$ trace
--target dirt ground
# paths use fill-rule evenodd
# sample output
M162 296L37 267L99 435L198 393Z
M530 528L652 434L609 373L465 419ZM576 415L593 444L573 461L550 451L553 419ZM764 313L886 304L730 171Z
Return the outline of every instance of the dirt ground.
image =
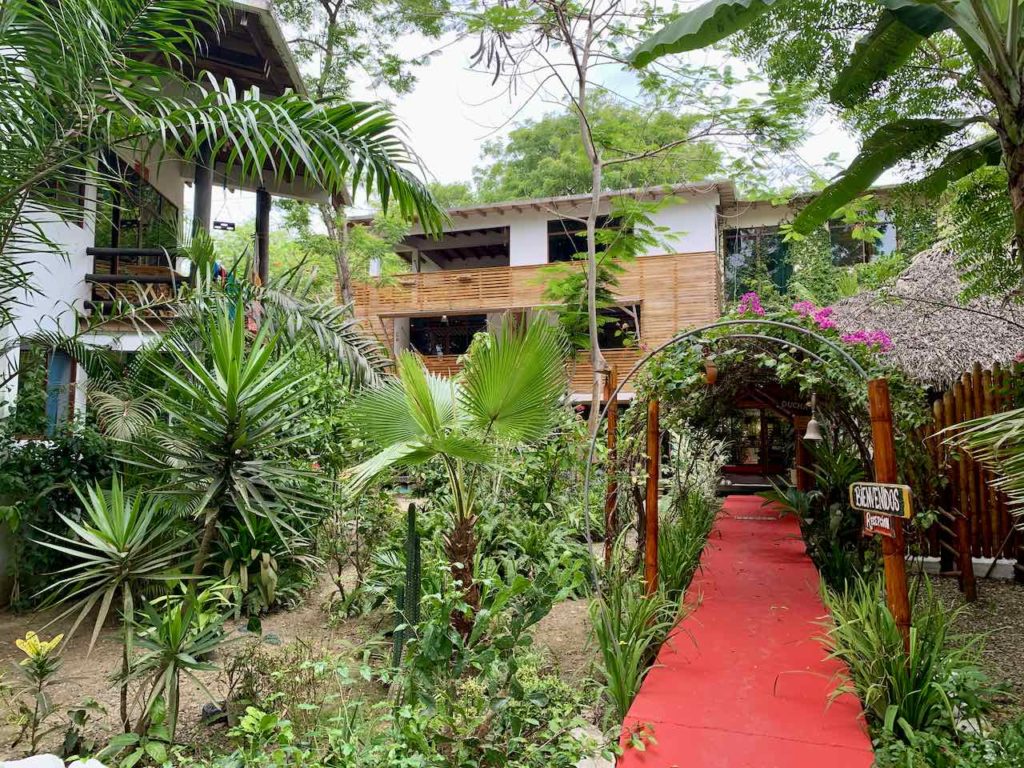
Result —
M59 678L61 682L51 690L60 712L91 697L106 709L106 715L96 715L86 732L93 736L116 733L117 728L118 692L110 683L110 676L120 668L121 647L117 632L112 628L103 631L92 651L88 650L91 625L83 625L62 651L63 663ZM319 588L310 593L299 608L263 617L263 638L270 651L301 641L324 653L347 655L352 658L353 670L359 664L366 642L380 635L383 615L373 614L346 620L330 627L325 608L334 587L326 577ZM557 605L535 628L535 645L551 659L552 665L564 679L576 683L589 672L594 649L587 643L588 627L586 600L570 600ZM211 737L209 729L200 724L203 704L224 698L228 683L222 671L198 673L207 691L183 675L179 721L179 738L185 742ZM13 642L31 629L47 640L70 626L70 620L46 626L54 614L16 614L0 611L0 669L5 671L24 657ZM245 622L229 622L229 636L241 638L238 642L226 643L213 660L219 667L246 646L246 640L256 637L244 631ZM0 720L0 759L4 759L16 732Z
M982 663L991 680L1006 687L1007 691L998 698L998 706L992 717L998 721L1024 716L1024 586L1010 581L978 579L978 599L973 605L965 602L955 579L934 577L931 581L936 595L953 610L959 611L956 625L961 631L986 635L982 656Z

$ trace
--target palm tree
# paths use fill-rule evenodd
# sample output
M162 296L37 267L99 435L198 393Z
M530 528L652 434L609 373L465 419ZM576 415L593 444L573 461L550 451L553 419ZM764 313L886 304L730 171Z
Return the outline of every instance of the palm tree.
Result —
M413 172L416 161L397 133L395 117L378 103L327 99L315 102L292 93L264 100L256 92L237 93L232 83L204 73L199 83L181 72L204 43L204 32L221 26L222 0L62 0L58 3L29 0L7 0L0 5L0 328L7 324L17 293L9 289L24 287L23 254L60 250L46 235L45 219L66 219L75 214L56 191L87 181L101 186L106 182L93 160L102 149L114 148L148 160L171 154L189 161L206 148L248 179L259 179L269 164L277 176L290 178L301 172L333 194L347 188L375 193L386 208L392 202L408 217L418 217L429 230L437 227L443 216L426 187Z
M837 209L859 196L888 168L923 151L939 147L978 124L989 127L991 135L953 151L928 178L929 187L940 187L985 165L1003 164L1008 174L1008 189L1013 211L1015 252L1024 259L1024 28L1021 4L1014 0L871 0L865 3L865 14L877 7L881 12L873 29L853 47L847 64L830 89L831 101L848 107L867 95L873 86L895 74L930 37L947 31L956 36L975 67L977 79L992 103L975 115L951 120L943 117L903 119L883 126L864 141L861 152L844 172L801 211L793 223L795 231L805 234L824 223ZM787 0L712 0L680 16L640 45L629 58L634 66L643 67L661 56L708 47L745 28L769 9L783 6Z
M74 562L56 574L58 578L47 589L52 604L69 606L55 621L77 612L77 616L67 635L69 639L85 619L95 611L95 619L89 648L93 647L112 607L120 603L123 632L120 714L125 732L130 728L127 707L127 675L131 657L136 599L146 585L164 583L181 578L179 568L184 558L185 542L173 528L179 517L158 499L143 494L126 492L119 477L114 476L109 492L97 486L87 488L85 492L75 489L82 506L82 521L78 522L58 513L68 528L68 535L59 535L44 531L50 538L41 539L39 543L70 557Z
M479 587L474 581L473 564L476 553L477 489L474 484L477 468L499 457L498 445L520 445L542 439L551 429L566 391L565 361L568 347L558 329L540 320L524 327L507 320L496 335L475 339L464 370L456 379L448 380L427 372L415 354L403 352L397 362L397 374L377 387L363 390L352 407L352 420L358 431L379 452L349 471L349 491L358 494L379 474L395 467L439 461L446 471L452 499L451 521L443 542L453 578L462 588L465 602L473 612L479 607ZM466 636L472 628L472 616L452 616L455 627Z
M158 353L150 359L151 372L163 383L162 389L152 385L147 389L166 418L157 422L125 459L156 479L155 491L172 496L201 518L203 530L192 573L200 576L209 556L219 522L226 515L237 514L252 531L254 517L266 517L287 545L293 517L310 514L323 506L309 487L317 475L294 467L286 456L286 450L309 436L294 427L303 400L310 391L310 379L288 367L296 348L282 344L283 334L266 323L251 338L247 331L247 305L240 299L233 303L222 299L216 304L210 304L204 317L195 324L175 324Z

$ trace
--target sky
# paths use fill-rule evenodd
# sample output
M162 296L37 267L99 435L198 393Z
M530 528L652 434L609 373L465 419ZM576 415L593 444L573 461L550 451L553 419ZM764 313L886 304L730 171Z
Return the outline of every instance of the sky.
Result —
M430 42L416 35L397 42L406 57L435 51L428 64L417 70L417 80L412 92L398 96L388 90L375 88L367 82L357 82L354 97L388 101L402 123L406 140L418 156L430 181L455 182L471 180L473 168L481 163L481 148L484 143L503 136L520 121L556 110L558 93L550 90L535 98L524 98L529 88L521 88L517 95L510 95L501 84L492 85L490 75L469 69L470 54L476 46L476 40ZM827 116L821 116L809 126L809 139L796 153L804 164L823 171L826 156L836 152L841 163L852 160L858 148L857 141ZM233 193L216 187L213 204L214 218L233 221L238 224L253 218L255 209L254 196L248 193ZM606 83L626 93L630 88L629 75L613 73ZM722 53L701 54L721 59ZM881 182L898 180L888 175ZM359 213L368 210L365 206L359 206ZM192 202L188 193L186 207Z

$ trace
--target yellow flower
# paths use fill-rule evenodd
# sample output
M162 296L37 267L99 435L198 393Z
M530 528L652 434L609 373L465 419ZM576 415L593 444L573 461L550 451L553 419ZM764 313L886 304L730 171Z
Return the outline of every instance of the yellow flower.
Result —
M59 645L62 640L64 635L60 634L48 641L42 641L34 631L28 631L24 640L20 639L15 640L16 646L25 653L28 658L20 663L25 664L32 660L46 656Z

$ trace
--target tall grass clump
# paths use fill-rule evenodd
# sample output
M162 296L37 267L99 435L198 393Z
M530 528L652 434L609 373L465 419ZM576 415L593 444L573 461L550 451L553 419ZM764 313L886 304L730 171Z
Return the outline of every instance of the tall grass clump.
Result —
M590 617L600 653L599 669L606 687L606 695L611 704L614 717L621 721L625 716L643 681L657 652L676 622L680 606L668 599L660 589L647 596L641 579L633 577L617 580L590 604Z
M910 635L910 654L905 656L900 631L885 602L881 581L860 579L849 583L843 590L825 589L824 599L833 617L825 639L832 657L846 663L850 677L835 693L853 692L861 699L870 722L876 732L910 742L919 731L954 733L959 721L981 718L989 688L979 666L980 637L953 635L951 628L958 612L946 609L934 596L929 585L923 595L918 595Z
M660 588L671 603L679 604L697 569L701 555L714 522L718 509L718 504L714 499L700 493L691 492L673 499L667 515L660 525L658 539L658 567Z

